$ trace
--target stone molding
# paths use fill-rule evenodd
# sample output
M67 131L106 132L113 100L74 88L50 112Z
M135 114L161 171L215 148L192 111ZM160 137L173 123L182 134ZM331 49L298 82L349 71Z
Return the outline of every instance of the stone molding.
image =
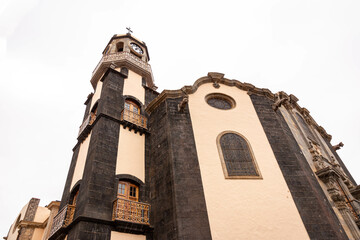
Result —
M291 94L289 95L282 91L275 94L266 88L258 88L253 85L249 83L244 83L237 80L232 80L224 78L224 74L220 73L213 72L209 72L207 76L199 78L192 86L185 86L178 90L163 90L158 97L157 97L150 103L146 109L146 111L150 114L159 106L161 102L168 98L172 98L185 97L189 94L195 93L200 86L207 83L212 83L215 88L220 88L220 83L229 86L233 86L245 91L250 95L254 94L266 97L274 102L276 109L282 105L283 105L287 108L294 108L298 110L302 115L306 121L316 129L326 140L331 141L332 136L328 134L324 128L316 123L314 119L310 116L310 112L305 108L299 106L298 102L298 98Z
M359 224L360 223L358 213L358 209L352 204L347 203L346 198L348 198L343 191L340 183L343 174L337 169L331 166L327 166L315 172L318 177L325 183L326 187L331 199L334 203L335 207L338 209L344 220L351 234L356 239L360 239L360 235Z
M39 222L26 221L22 220L24 221L20 221L19 226L19 228L45 228L47 223L47 220L44 222L43 223Z
M150 64L140 59L134 55L128 52L119 52L117 53L109 54L103 56L98 64L94 69L92 77L90 81L94 89L95 89L97 82L100 77L108 68L121 67L126 67L131 69L135 72L145 77L146 81L150 88L154 88L155 86L153 82L152 70Z
M315 173L320 177L317 173L322 174L323 170L325 169L329 169L337 174L338 178L342 180L347 186L350 189L355 188L349 179L349 178L338 163L336 162L334 158L328 159L323 156L320 149L320 145L319 144L315 142L310 140L309 143L309 149L315 168L317 172Z

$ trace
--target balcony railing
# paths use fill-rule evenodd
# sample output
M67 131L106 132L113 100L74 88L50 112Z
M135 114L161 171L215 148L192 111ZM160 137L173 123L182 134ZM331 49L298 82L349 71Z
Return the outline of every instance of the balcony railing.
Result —
M117 220L129 222L142 224L149 225L149 219L150 205L145 203L138 202L125 199L122 199L118 198L118 199L114 201L113 212L113 220Z
M60 229L64 227L67 227L73 220L75 210L75 206L73 205L66 205L66 206L62 208L54 218L50 233L50 237Z
M90 113L92 114L89 114L87 118L84 121L80 127L79 130L78 136L82 135L81 134L88 125L92 125L92 124L95 120L96 119L96 115L94 113Z
M132 54L128 52L118 52L116 53L104 55L93 71L93 75L95 74L100 67L102 63L108 63L117 62L125 59L136 65L149 72L151 72L151 68L149 64Z
M121 120L124 120L128 122L132 123L145 129L147 129L147 118L143 116L129 110L125 109L124 109L121 114Z

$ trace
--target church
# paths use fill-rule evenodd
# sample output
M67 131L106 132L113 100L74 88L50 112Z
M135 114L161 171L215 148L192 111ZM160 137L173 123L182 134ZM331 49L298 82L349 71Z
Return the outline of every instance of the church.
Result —
M269 90L226 78L222 73L210 72L192 85L176 90L165 90L159 93L153 79L148 48L144 42L127 33L123 35L114 35L104 49L102 58L93 72L90 82L94 90L85 100L85 111L77 138L61 200L52 202L46 208L38 206L39 200L33 199L25 206L12 226L6 239L26 239L73 240L77 239L132 240L193 240L212 239L216 240L239 239L324 239L360 239L360 188L336 152L343 144L331 145L331 136L311 116L306 108L299 106L296 96L282 92L274 93Z

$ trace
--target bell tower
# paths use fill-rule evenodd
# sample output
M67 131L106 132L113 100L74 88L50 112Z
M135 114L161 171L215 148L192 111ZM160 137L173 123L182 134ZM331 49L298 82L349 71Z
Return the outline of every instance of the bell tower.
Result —
M73 149L73 155L64 189L59 212L55 218L49 239L124 239L145 240L152 231L149 219L151 207L145 181L146 169L145 156L146 142L145 138L148 133L146 107L148 103L158 95L153 79L151 67L148 63L150 59L146 44L129 34L122 35L114 35L106 46L100 61L94 70L90 81L94 89L94 93L90 93L85 102L86 108L83 120L77 138L78 142Z

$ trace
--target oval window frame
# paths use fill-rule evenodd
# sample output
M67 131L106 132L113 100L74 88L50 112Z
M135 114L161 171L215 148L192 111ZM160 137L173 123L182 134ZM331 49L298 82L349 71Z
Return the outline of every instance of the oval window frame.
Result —
M210 93L205 96L205 102L210 106L213 108L221 110L230 110L235 108L236 106L236 101L231 97L225 94L221 93ZM228 102L231 106L229 109L221 108L216 107L209 104L208 101L209 100L214 98L216 98L224 100Z

